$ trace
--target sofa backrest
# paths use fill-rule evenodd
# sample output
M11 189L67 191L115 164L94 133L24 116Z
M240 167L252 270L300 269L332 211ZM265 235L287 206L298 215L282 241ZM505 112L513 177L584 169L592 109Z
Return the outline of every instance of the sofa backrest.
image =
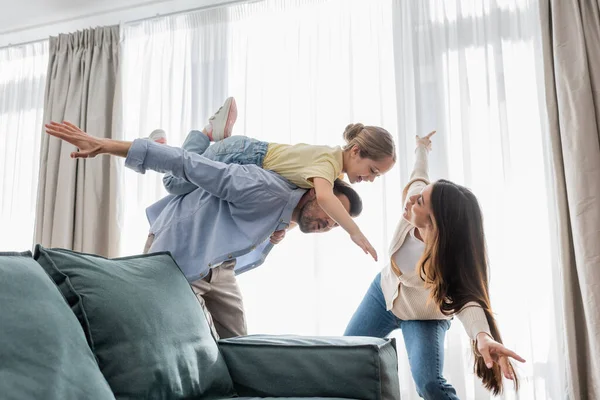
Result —
M2 399L35 399L62 400L91 398L96 399L114 399L113 393L98 367L94 356L87 343L79 322L52 281L31 256L30 252L22 253L0 253L0 391Z

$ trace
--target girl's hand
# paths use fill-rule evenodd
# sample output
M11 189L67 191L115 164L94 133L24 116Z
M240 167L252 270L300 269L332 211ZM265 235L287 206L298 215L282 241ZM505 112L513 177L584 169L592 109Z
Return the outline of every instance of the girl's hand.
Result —
M500 343L491 338L488 334L481 332L477 336L477 349L483 358L485 363L488 368L492 368L494 363L499 364L503 375L508 379L513 380L514 376L513 371L509 364L508 357L512 358L523 363L526 361L522 357L505 347Z
M358 233L354 234L351 235L351 239L367 254L367 253L371 255L376 262L377 260L377 253L366 237L359 231Z
M71 144L77 147L78 151L71 153L71 158L92 158L99 154L105 153L103 144L103 139L97 138L89 135L73 124L69 122L58 123L53 121L51 123L45 125L47 134L54 136Z
M416 147L423 146L428 150L431 151L432 147L431 137L437 132L433 131L428 134L422 138L420 136L416 135Z

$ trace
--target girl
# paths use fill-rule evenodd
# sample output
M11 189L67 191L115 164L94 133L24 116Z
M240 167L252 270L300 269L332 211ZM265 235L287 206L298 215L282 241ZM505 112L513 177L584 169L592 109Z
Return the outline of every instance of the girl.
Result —
M391 258L389 264L377 275L347 327L345 335L385 337L396 329L402 329L412 374L420 396L426 399L458 399L455 390L443 377L444 336L454 314L460 319L472 341L475 364L474 369L486 388L496 394L501 393L503 388L502 376L514 380L518 390L518 381L508 356L525 363L520 356L504 347L490 305L488 278L488 266L481 210L475 196L466 188L444 180L430 184L428 174L428 153L433 132L423 138L417 137L416 163L411 178L403 193L404 215L398 225L390 250Z
M392 168L396 160L395 146L391 135L383 128L358 124L351 124L346 127L343 136L347 144L343 147L336 147L302 144L293 145L264 142L242 136L230 136L237 114L235 101L231 96L224 104L209 120L209 124L201 131L191 131L181 147L191 152L206 146L199 146L202 142L208 140L217 142L202 153L205 157L227 163L254 164L279 174L298 187L309 189L314 187L318 203L329 216L348 233L353 241L377 261L377 253L333 192L333 182L344 172L352 183L367 181L372 181ZM165 187L169 193L177 195L187 194L197 187L183 179L166 174L163 179ZM163 130L156 130L149 137L161 144L166 142Z

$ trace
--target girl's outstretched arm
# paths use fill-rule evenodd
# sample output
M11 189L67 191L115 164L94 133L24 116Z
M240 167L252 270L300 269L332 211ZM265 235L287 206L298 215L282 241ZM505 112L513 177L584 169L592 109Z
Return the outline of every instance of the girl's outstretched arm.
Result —
M316 198L319 205L334 221L350 234L351 238L358 246L362 248L364 252L370 254L377 262L377 253L373 247L349 214L337 196L333 192L333 186L329 181L323 178L315 177L313 181L316 194Z

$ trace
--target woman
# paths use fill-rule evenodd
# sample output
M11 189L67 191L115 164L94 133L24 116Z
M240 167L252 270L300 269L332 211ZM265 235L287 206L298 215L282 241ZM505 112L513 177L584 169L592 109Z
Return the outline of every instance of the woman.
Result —
M520 356L504 347L490 306L488 276L488 264L481 211L476 198L469 189L445 180L429 183L428 172L428 153L434 131L423 138L417 136L416 162L410 181L403 191L404 215L397 227L390 249L391 261L374 280L346 329L345 335L387 337L394 329L402 329L412 374L420 396L426 399L458 399L455 389L443 378L444 337L454 314L460 319L472 341L475 364L474 369L486 388L496 394L503 391L502 375L514 381L518 390L518 381L509 357L525 362Z

